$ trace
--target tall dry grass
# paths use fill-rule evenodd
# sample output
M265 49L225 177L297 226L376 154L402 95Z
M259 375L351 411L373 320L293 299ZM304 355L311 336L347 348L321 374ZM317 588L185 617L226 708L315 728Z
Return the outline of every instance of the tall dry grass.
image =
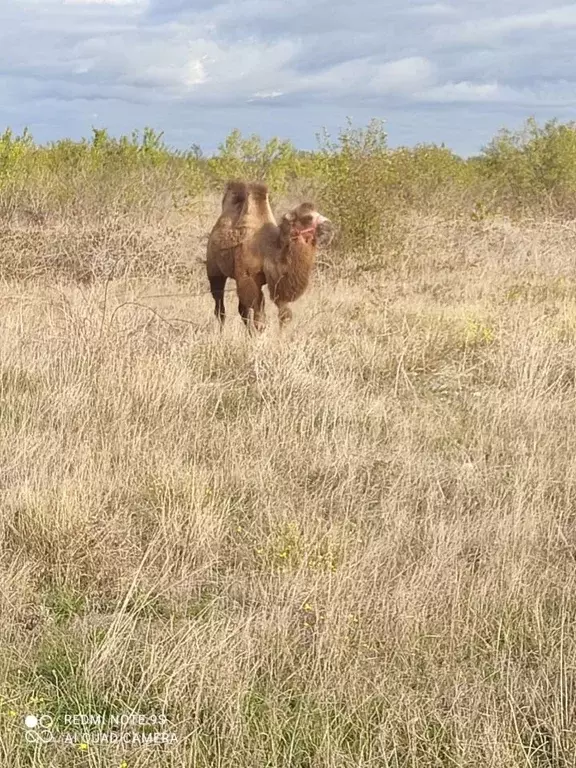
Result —
M576 587L574 521L576 490L576 291L574 249L576 226L549 222L461 221L406 216L397 225L400 244L361 264L357 256L323 256L312 290L295 306L295 321L281 339L270 307L270 328L256 341L246 336L229 293L227 328L218 334L202 268L195 263L218 200L206 203L205 218L174 216L150 225L123 221L95 245L88 224L16 225L4 232L0 305L0 764L14 768L219 766L325 768L370 766L563 767L576 764L574 717ZM172 746L98 745L65 723L71 714L122 714L164 715L178 740ZM55 743L27 744L23 717L51 713ZM73 731L79 743L64 743L64 732Z

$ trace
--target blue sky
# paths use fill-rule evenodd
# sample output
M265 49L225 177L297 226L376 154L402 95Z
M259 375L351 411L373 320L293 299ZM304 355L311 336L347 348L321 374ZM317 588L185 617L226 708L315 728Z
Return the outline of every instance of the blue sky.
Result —
M349 115L357 126L365 125L372 116L386 120L391 145L441 140L463 155L477 152L501 126L519 127L526 117L576 119L576 4L548 5L542 0L460 0L448 3L429 0L233 0L218 2L206 0L0 0L0 123L20 131L27 124L37 140L89 135L92 127L106 127L115 135L148 125L164 131L167 142L182 148L197 143L208 153L235 127L247 133L290 138L301 148L315 147L315 136L324 126L334 133Z

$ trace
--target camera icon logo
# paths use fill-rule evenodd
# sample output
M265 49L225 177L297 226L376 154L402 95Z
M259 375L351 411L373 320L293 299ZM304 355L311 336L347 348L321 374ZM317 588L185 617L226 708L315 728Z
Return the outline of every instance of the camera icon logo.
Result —
M54 735L51 731L54 721L52 715L46 714L38 716L30 714L25 717L24 722L26 727L25 738L26 742L30 744L48 744L54 741Z

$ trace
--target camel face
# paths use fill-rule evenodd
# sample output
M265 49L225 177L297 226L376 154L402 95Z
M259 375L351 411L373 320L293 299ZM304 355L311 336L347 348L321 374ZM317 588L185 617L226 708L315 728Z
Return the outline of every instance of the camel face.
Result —
M335 231L333 223L327 218L319 214L316 226L316 241L318 246L322 248L328 247L333 242Z
M327 247L332 241L334 234L334 228L332 223L329 219L318 212L313 203L306 202L301 204L283 217L280 229L284 238L302 242L313 247Z

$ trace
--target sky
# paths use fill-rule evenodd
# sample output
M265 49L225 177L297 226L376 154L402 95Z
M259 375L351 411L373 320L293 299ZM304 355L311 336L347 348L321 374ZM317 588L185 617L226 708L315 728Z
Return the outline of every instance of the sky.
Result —
M384 120L391 146L440 141L464 156L478 152L502 126L516 129L532 114L540 123L555 116L562 121L576 118L576 4L554 4L554 0L460 0L450 3L431 0L191 0L0 0L0 125L20 132L27 125L37 141L90 136L92 127L107 128L114 136L147 126L163 131L166 143L183 149L197 143L205 153L213 152L231 130L290 139L301 149L314 149L317 135L324 127L334 136L350 116L355 126L364 127L372 117Z

